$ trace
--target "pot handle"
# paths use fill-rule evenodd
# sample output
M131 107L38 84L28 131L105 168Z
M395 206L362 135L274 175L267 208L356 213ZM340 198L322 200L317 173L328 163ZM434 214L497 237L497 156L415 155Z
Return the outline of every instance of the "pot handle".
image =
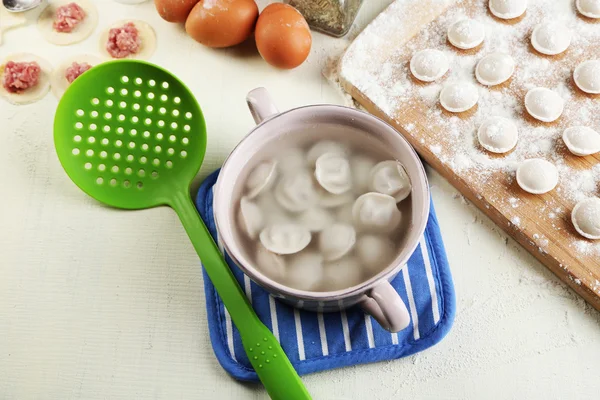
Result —
M279 111L272 100L267 90L263 86L258 88L254 89L248 93L246 100L251 113L256 123L259 124L263 121L279 113Z
M359 304L365 312L370 315L385 329L391 332L398 332L408 327L411 319L405 304L397 292L387 280L385 280L376 286L363 296Z

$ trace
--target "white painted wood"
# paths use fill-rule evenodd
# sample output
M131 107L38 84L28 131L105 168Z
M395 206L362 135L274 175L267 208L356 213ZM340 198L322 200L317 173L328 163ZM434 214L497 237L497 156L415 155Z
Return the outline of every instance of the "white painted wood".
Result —
M99 206L76 188L63 173L53 149L51 128L56 100L51 95L31 106L17 107L0 102L0 399L87 399L268 399L261 387L236 383L218 366L208 339L204 296L198 259L174 213L167 208L135 212L118 211ZM600 315L496 227L443 180L431 172L432 190L458 291L458 315L452 332L441 344L425 352L406 359L309 375L304 380L316 399L579 399L596 398L600 392ZM216 168L241 137L254 125L245 103L245 93L257 86L266 86L281 109L321 102L341 103L344 99L320 75L327 56L344 47L345 41L314 33L314 46L308 62L294 71L277 71L265 64L250 46L231 50L207 50L186 37L179 28L159 20L150 1L138 6L121 5L110 0L96 0L100 14L100 27L130 15L149 21L158 31L158 51L152 60L173 71L191 87L203 107L210 132L209 148L201 178ZM6 32L0 58L17 51L35 52L57 65L65 56L96 50L99 29L88 41L61 49L44 42L31 21L27 27ZM358 27L364 27L390 0L367 0L359 16Z

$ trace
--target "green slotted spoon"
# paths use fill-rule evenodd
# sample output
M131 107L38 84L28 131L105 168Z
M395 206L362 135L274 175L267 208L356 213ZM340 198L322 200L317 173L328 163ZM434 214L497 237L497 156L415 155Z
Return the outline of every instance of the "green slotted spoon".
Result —
M126 209L142 209L165 205L172 207L178 214L209 276L239 331L248 357L272 399L281 400L302 400L311 398L303 384L275 337L257 317L199 216L190 197L189 186L202 164L206 147L206 129L202 113L196 100L188 88L172 74L152 64L131 60L119 60L98 65L76 79L66 92L59 103L54 122L54 141L59 160L68 175L76 185L93 198L110 206Z

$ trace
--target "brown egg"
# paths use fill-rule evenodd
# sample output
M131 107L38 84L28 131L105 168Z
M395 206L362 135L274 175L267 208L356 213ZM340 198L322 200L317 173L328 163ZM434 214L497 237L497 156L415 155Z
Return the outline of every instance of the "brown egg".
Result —
M180 23L185 22L189 14L192 9L198 2L198 0L154 0L155 6L160 16L165 20L169 22L178 22Z
M291 69L297 67L305 61L310 52L312 41L311 33L308 24L302 15L293 7L286 4L279 3L275 3L266 7L260 15L256 25L255 37L258 50L263 58L270 64L276 67L284 69Z
M254 0L200 0L192 10L189 15L186 22L185 27L188 34L197 41L209 47L214 47L219 48L232 46L241 43L251 35L258 17L258 8Z

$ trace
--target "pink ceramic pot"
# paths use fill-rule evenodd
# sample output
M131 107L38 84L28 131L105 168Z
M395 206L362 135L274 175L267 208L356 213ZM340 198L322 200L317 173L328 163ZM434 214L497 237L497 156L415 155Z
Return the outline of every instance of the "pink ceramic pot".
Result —
M214 212L217 230L225 250L234 262L254 281L283 301L296 307L316 311L335 311L355 305L359 305L377 320L382 327L394 333L409 326L410 317L405 304L389 282L398 274L416 248L425 228L429 212L429 190L424 168L415 151L399 132L383 121L365 112L337 105L318 105L302 107L280 113L270 99L265 88L258 88L249 93L247 99L250 110L258 125L246 136L232 152L222 167L214 192ZM409 215L403 215L408 221L406 235L397 251L397 255L387 268L368 280L348 289L331 292L308 292L288 287L269 278L253 265L252 259L242 247L236 220L237 203L242 192L249 163L263 152L267 146L290 132L322 132L328 129L344 129L348 135L358 132L383 145L391 155L403 163L412 182L412 194L406 201L412 202Z

